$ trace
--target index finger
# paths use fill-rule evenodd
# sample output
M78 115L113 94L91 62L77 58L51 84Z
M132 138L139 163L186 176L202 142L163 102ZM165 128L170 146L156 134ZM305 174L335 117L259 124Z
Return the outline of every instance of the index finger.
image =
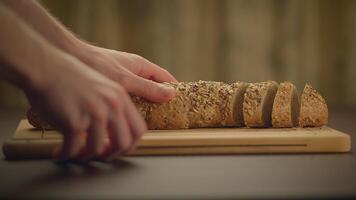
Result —
M139 58L135 63L127 67L131 68L130 71L139 76L143 78L152 80L158 82L177 82L176 78L169 72L165 69L155 64L144 58L139 56Z
M170 73L165 69L160 67L159 66L155 64L150 62L151 61L146 60L147 64L147 67L143 66L140 72L146 76L145 78L156 81L157 82L177 82L176 78ZM138 74L139 76L141 75L139 74Z

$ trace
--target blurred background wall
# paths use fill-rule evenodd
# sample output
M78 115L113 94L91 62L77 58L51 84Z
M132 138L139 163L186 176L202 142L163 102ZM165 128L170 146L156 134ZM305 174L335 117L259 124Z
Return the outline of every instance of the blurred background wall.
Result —
M71 30L84 39L100 46L139 54L167 69L180 81L207 80L225 81L229 82L239 80L251 82L271 79L279 81L288 80L294 82L301 91L305 83L310 83L326 97L328 103L334 105L356 105L356 89L355 85L356 71L356 1L348 0L167 0L41 0L45 7ZM17 90L5 83L0 83L0 92L2 104L9 104L23 107L26 103L23 95Z

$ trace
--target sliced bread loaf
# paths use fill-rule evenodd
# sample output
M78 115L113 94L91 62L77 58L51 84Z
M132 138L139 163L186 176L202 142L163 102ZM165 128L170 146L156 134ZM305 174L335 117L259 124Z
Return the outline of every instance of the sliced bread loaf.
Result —
M272 111L272 126L275 127L281 127L279 128L288 127L294 127L298 125L299 107L299 98L297 90L295 86L290 82L284 82L279 85L274 101Z
M270 81L251 84L240 82L229 84L211 81L199 81L196 82L164 83L176 89L176 96L168 102L164 103L152 103L140 97L132 96L132 99L138 110L147 123L149 129L177 129L207 127L239 127L245 125L249 127L270 127L271 123L275 127L295 127L299 121L299 126L304 127L318 127L326 124L328 120L328 110L324 99L309 85L305 86L301 99L300 110L297 91L295 87L292 83L288 82L281 83L279 87L275 81ZM30 109L27 114L28 120L35 128L48 129L52 127Z
M321 95L314 89L310 86L311 85L306 84L303 91L301 98L300 114L299 119L299 126L304 127L317 127L322 126L327 124L328 120L328 110L327 105L325 101Z
M245 125L249 127L271 127L271 116L272 108L276 92L279 84L274 81L266 81L268 82L263 82L251 84L247 87L244 98L243 107L243 113Z
M141 97L134 96L130 97L140 113L145 120L149 129L183 129L188 128L211 127L233 126L235 127L243 125L242 112L242 107L243 95L247 85L246 83L239 82L231 84L211 81L200 81L196 82L163 83L176 89L176 96L168 102L162 103L156 103L150 102ZM31 110L28 113L28 120L36 127L50 127Z

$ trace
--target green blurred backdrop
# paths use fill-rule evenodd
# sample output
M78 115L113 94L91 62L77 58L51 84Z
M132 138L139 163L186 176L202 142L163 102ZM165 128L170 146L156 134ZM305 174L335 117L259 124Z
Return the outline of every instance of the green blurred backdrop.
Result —
M305 83L310 83L325 96L329 104L347 106L356 105L356 89L353 82L356 76L356 1L350 0L42 0L43 5L64 24L80 37L95 44L105 47L139 54L167 69L181 81L205 80L232 81L240 80L252 82L270 79L280 81L289 80L295 83L301 91ZM11 86L2 82L0 86L0 104L6 105L25 106L26 102L22 93Z

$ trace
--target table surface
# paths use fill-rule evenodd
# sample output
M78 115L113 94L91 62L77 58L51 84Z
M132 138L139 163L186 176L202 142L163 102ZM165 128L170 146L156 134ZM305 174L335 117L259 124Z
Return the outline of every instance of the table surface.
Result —
M356 197L356 156L353 152L341 154L306 154L242 155L208 156L173 156L127 157L113 163L107 163L93 162L85 164L81 163L73 163L65 165L60 165L48 160L7 161L1 152L0 169L0 198L7 197L29 198L92 199L165 199L169 198L180 199L193 199L238 198L258 199L315 198L328 197L326 198ZM351 134L353 148L355 147L356 129L356 108L331 108L329 127ZM25 118L24 110L12 108L0 108L0 140L1 144L11 137L20 119Z

